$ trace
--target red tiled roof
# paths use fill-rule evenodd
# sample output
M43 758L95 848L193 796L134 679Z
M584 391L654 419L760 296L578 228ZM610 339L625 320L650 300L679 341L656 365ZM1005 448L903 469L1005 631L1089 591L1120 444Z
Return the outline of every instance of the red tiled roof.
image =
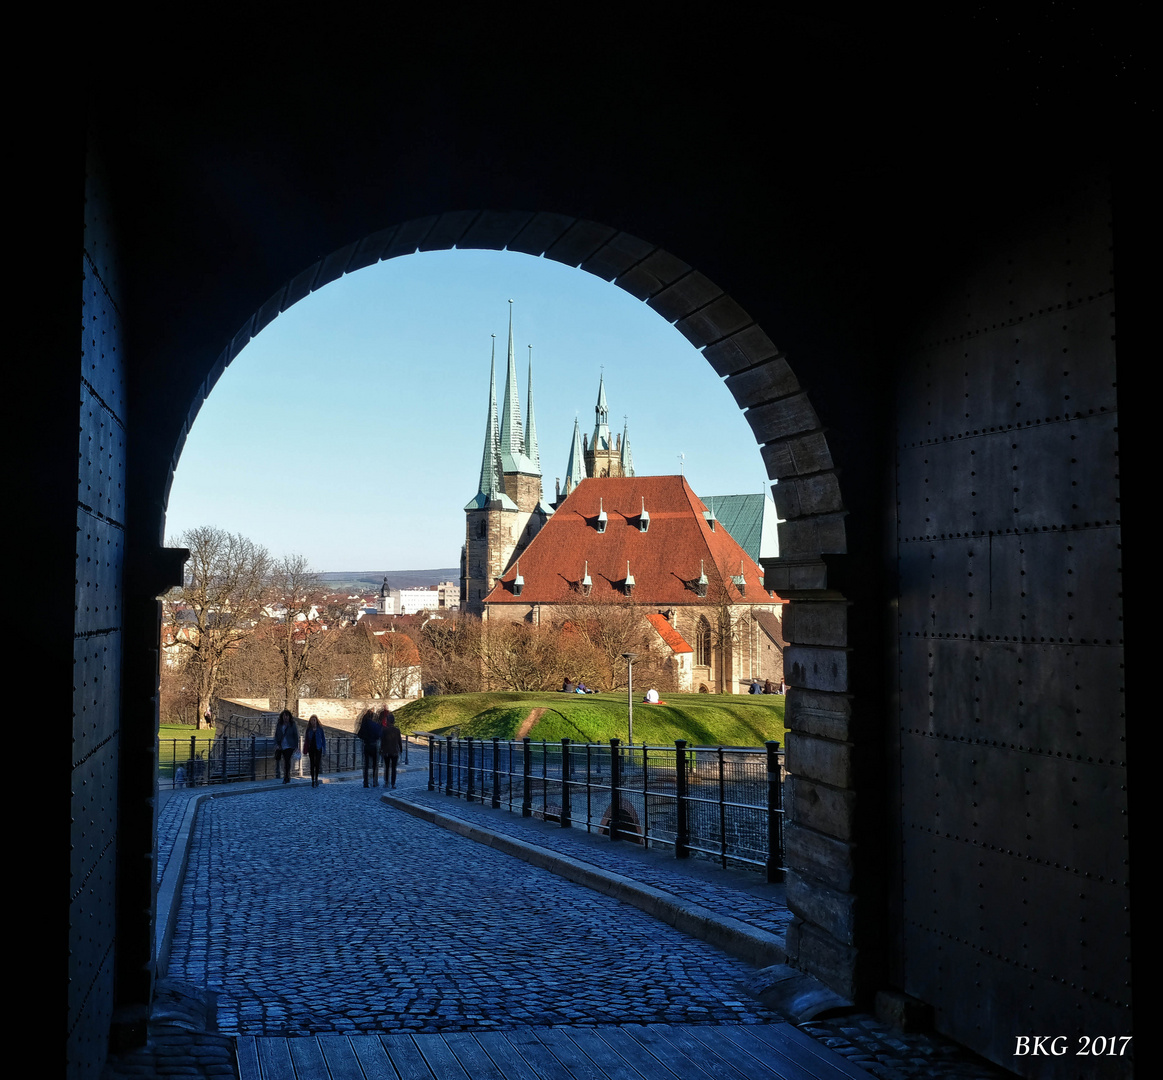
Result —
M757 611L754 618L771 640L781 647L786 645L782 632L782 623L773 613L765 611Z
M693 649L676 629L670 625L665 616L659 613L654 613L646 615L647 619L674 653L693 653Z
M588 478L578 485L520 556L519 567L525 584L519 597L512 590L517 567L511 567L485 599L485 603L576 603L583 598L579 586L587 562L593 585L590 601L623 600L628 561L635 583L630 599L647 604L712 604L725 587L732 603L780 603L778 595L762 590L762 570L719 524L713 531L703 516L706 508L681 476L617 478ZM700 562L709 582L707 598L700 598L692 585L700 576ZM742 596L730 579L742 569L747 591ZM648 532L640 532L639 517L643 501L650 520ZM598 532L596 524L600 509L608 515L605 533Z

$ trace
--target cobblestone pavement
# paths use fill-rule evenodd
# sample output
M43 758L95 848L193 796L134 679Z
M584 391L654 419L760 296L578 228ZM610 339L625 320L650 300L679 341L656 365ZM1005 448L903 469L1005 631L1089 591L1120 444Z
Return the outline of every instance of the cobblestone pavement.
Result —
M758 872L721 870L714 862L689 860L678 864L663 848L654 854L628 842L615 844L576 828L562 829L555 824L522 818L518 813L494 810L437 792L427 792L427 779L414 776L396 793L450 816L578 858L693 901L716 912L783 936L791 917L786 908L782 886L768 886ZM882 1080L927 1080L933 1076L958 1080L999 1080L1014 1075L988 1062L958 1044L935 1033L901 1032L868 1013L854 1010L842 1016L820 1019L799 1025L802 1030Z
M427 777L412 776L396 793L451 817L455 817L582 860L684 898L714 912L783 937L792 918L786 907L784 886L768 884L762 871L741 869L724 869L712 860L694 857L675 861L672 849L665 845L645 851L639 844L627 841L614 842L582 827L562 828L556 823L523 818L519 812L500 810L427 789Z
M529 1025L651 1023L752 1023L779 1019L737 988L751 969L623 904L388 807L360 784L346 783L207 801L199 814L171 957L170 977L217 992L217 1028L228 1035L485 1030Z
M190 799L198 793L199 789L178 789L164 793L158 814L157 829L157 843L156 880L160 884L179 836L180 828Z
M733 988L751 970L629 908L381 805L377 792L349 782L227 799L206 805L194 843L170 978L160 985L147 1047L109 1063L104 1080L169 1075L224 1077L235 1075L229 1035L218 1032L213 1007L199 1028L197 995L216 1001L223 1032L361 1031L390 1026L393 1010L419 1009L394 1030L478 1030L546 1023L637 1022L643 1016L700 1023L752 1023L771 1015ZM398 794L467 820L608 868L778 934L789 917L759 875L692 860L677 865L670 856L476 806L426 790L427 770L421 759L400 777ZM882 1080L997 1080L1011 1075L936 1034L898 1032L865 1012L802 1024L803 1030ZM159 879L175 845L189 798L202 790L168 793L159 815ZM380 933L359 914L388 906L393 928ZM407 866L420 882L435 883L431 893L413 891L403 871ZM636 923L619 941L611 926L625 917ZM565 898L571 926L555 916L557 899ZM250 875L245 870L246 843L254 844ZM543 962L535 947L541 937L549 942ZM440 946L424 952L429 930ZM575 947L593 958L573 963ZM523 911L522 889L535 898ZM676 977L689 985L669 989Z

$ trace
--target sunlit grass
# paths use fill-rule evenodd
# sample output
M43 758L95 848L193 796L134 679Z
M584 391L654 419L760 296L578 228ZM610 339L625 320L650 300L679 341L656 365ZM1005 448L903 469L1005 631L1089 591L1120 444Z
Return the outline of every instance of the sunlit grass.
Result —
M534 708L546 709L527 734L534 740L558 741L564 737L579 742L606 742L613 737L627 740L627 700L624 694L575 695L547 692L492 692L475 694L432 696L416 701L396 713L402 730L481 738L515 738ZM662 703L650 706L636 699L634 706L634 742L667 746L682 737L692 745L759 746L768 740L785 741L784 696L666 694Z

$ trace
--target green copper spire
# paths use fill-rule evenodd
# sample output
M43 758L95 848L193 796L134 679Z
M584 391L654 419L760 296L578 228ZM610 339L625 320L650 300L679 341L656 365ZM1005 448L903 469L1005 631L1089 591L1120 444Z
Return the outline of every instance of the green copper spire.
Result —
M581 439L579 421L575 416L575 423L571 448L569 455L565 477L564 493L567 495L587 476Z
M539 473L527 456L525 439L522 424L518 385L515 365L512 311L512 300L510 300L509 330L506 387L500 422L500 435L499 439L502 469L505 474L517 473L534 474Z
M610 449L610 434L608 424L608 409L604 387L604 370L600 379L598 399L595 408L595 428L590 444L591 452Z
M493 337L490 376L489 404L478 492L465 509L480 509L492 501L515 508L511 500L504 492L501 473L497 411L495 369L495 334Z
M525 455L531 463L537 475L541 475L541 471L534 413L534 401L532 377L532 345L527 347L529 352L528 375L527 404L528 420L525 437Z

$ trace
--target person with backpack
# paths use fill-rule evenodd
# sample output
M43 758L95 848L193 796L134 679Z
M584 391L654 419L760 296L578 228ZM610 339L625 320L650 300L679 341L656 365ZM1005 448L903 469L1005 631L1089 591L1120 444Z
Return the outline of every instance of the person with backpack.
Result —
M364 759L363 782L365 788L369 786L369 766L372 779L372 786L378 787L378 762L381 750L380 745L382 734L382 727L374 710L368 709L363 716L357 735L363 746Z
M385 710L380 714L383 721L383 729L381 739L381 750L384 761L385 786L396 787L396 782L398 761L402 751L402 735L395 722L394 714L389 710Z

